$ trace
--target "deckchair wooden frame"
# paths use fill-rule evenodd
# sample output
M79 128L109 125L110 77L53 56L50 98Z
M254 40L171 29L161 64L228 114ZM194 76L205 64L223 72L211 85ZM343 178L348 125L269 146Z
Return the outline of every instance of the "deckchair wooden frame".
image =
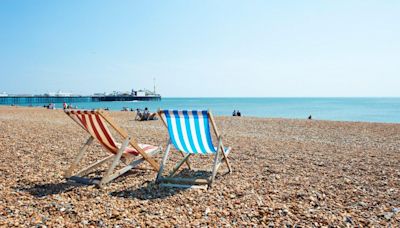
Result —
M72 174L84 156L86 152L88 147L91 145L95 138L92 136L90 136L84 145L80 150L78 154L71 165L66 171L64 177L78 182L87 183L92 183L96 184L101 187L127 172L132 169L136 167L143 162L147 161L155 171L159 171L159 165L151 157L157 153L161 152L161 147L149 153L147 153L140 147L135 139L130 137L126 131L118 126L106 112L102 110L97 110L93 111L87 111L89 112L93 112L99 115L124 139L123 142L119 148L117 153L109 155L105 158L101 159L82 169L74 174ZM105 174L100 181L94 181L90 179L81 178L88 174L93 170L103 164L110 161L112 161ZM116 166L120 163L123 156L126 157L133 156L124 152L129 145L134 148L142 158L136 159L131 162L122 168L114 172ZM70 110L66 110L65 113L72 118L70 115L73 115ZM80 127L84 128L83 126Z
M211 177L207 178L206 177L194 178L182 178L174 177L174 175L179 169L182 165L186 163L189 169L192 169L188 159L194 154L187 153L189 154L184 155L184 153L178 150L184 158L179 161L167 177L163 177L163 172L170 152L172 143L170 138L168 139L166 149L163 156L161 163L160 168L157 175L156 182L162 186L168 187L187 188L197 188L204 189L211 188L219 168L222 163L226 164L228 168L228 173L233 172L228 158L231 148L225 148L222 142L222 136L219 132L215 123L212 113L208 109L207 114L212 129L215 135L218 140L218 144L217 151L214 156L214 160L213 165L211 171ZM168 128L167 122L166 121L161 110L157 112L165 127ZM219 155L222 154L222 157Z

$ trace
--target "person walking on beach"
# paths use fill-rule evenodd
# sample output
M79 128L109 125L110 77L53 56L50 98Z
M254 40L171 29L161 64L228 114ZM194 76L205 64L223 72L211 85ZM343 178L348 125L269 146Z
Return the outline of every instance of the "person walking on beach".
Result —
M234 110L232 114L232 116L237 116L236 110Z
M239 116L241 116L241 112L239 110L236 112L237 116L241 117Z

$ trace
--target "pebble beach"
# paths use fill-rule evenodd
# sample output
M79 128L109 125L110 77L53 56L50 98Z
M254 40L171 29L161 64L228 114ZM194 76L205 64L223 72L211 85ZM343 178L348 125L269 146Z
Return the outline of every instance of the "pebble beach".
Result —
M41 226L46 227L98 227L129 227L142 226L165 227L175 226L184 227L224 226L317 227L326 226L341 227L400 226L400 124L256 118L248 117L216 117L216 123L223 136L224 144L233 148L229 157L234 172L225 175L226 167L222 165L212 188L208 190L164 188L154 184L156 174L147 163L102 188L68 182L63 178L63 174L89 136L61 110L48 110L43 108L13 107L0 106L0 226L9 227ZM168 137L167 130L160 120L143 122L134 121L134 112L109 112L114 120L140 142L166 147ZM82 165L89 164L108 155L98 142L90 147ZM193 166L199 169L211 169L212 157L198 156L191 160ZM169 171L182 156L174 151L172 158L166 166ZM91 176L102 176L105 166ZM183 166L182 175L193 173ZM154 157L157 162L161 162L161 153Z

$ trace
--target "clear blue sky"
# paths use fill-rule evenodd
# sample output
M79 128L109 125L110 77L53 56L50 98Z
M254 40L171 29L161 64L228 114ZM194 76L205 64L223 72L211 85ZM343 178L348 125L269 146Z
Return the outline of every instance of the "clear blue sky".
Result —
M400 1L365 1L319 1L183 1L29 1L1 0L0 5L0 92L17 93L42 93L60 90L84 94L107 91L152 88L154 76L157 80L158 92L167 97L240 96L294 97L301 96L400 96Z

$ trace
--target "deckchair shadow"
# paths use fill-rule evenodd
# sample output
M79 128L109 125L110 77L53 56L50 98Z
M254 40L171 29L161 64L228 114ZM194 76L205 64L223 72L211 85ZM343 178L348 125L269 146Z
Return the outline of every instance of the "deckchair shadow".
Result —
M68 182L58 183L52 183L38 184L34 184L33 185L34 186L24 187L14 187L15 190L20 191L27 192L31 195L39 198L51 195L54 195L62 193L71 191L76 188L86 186L85 184L70 182L66 181ZM28 185L32 185L28 183L26 184Z

